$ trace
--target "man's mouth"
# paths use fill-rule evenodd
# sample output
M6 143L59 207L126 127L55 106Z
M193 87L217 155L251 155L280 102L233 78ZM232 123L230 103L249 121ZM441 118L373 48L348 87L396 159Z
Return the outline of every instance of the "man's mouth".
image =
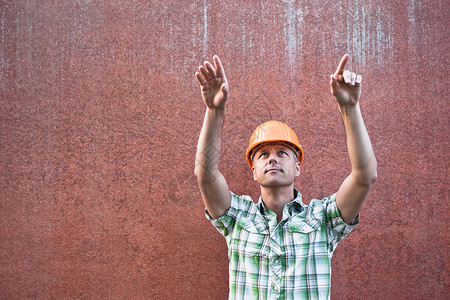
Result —
M282 172L282 170L277 168L270 168L266 170L265 173L274 172Z

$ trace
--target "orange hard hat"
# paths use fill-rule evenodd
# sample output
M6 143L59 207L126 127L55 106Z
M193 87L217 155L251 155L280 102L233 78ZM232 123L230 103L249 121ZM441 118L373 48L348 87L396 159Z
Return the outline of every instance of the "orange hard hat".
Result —
M253 133L251 137L249 142L249 146L246 152L246 156L251 169L253 164L252 159L253 150L260 145L267 143L275 142L279 142L288 143L292 147L294 151L297 155L298 161L301 163L303 159L303 152L302 148L294 131L287 125L281 122L271 120L273 121L268 121L258 126Z

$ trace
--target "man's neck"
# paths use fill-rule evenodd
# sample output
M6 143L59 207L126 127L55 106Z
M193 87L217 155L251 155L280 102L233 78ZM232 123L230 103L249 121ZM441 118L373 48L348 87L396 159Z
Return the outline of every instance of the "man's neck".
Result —
M294 200L294 189L293 185L289 186L272 188L274 187L261 187L261 197L264 203L265 207L273 211L277 216L277 223L279 223L282 217L284 206L293 200Z

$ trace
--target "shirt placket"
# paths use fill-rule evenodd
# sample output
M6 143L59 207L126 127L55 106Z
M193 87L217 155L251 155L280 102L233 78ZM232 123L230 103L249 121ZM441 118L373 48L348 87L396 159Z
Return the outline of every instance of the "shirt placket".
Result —
M278 229L276 220L276 216L271 215L269 219L270 243L269 266L270 272L271 288L270 299L278 299L281 293L281 289L282 269L282 262L280 237L278 233Z

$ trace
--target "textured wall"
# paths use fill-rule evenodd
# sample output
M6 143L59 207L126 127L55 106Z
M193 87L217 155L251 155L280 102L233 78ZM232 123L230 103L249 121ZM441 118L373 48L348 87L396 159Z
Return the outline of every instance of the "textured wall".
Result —
M205 109L193 74L200 63L218 53L229 77L231 93L224 132L223 171L233 192L259 197L244 155L249 136L256 125L271 118L289 123L298 134L305 152L302 174L296 185L307 200L333 194L349 171L344 132L337 108L329 93L328 80L344 52L351 55L349 67L363 75L362 109L378 160L379 178L362 212L360 226L337 248L333 261L332 299L445 299L449 280L448 238L449 102L449 2L444 0L270 1L169 0L165 1L0 1L0 299L54 298L111 299L227 299L227 253L224 239L204 218L202 202L193 173L195 149Z

